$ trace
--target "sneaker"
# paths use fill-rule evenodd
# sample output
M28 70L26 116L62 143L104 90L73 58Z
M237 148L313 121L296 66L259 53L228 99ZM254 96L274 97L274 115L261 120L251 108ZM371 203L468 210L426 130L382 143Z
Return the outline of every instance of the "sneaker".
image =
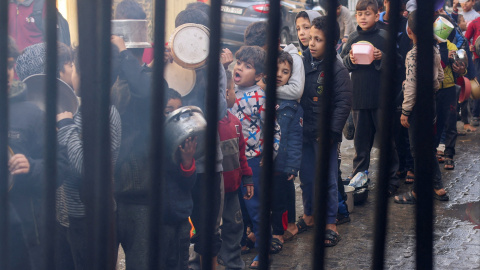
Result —
M471 125L474 126L479 126L479 117L473 117L471 121Z

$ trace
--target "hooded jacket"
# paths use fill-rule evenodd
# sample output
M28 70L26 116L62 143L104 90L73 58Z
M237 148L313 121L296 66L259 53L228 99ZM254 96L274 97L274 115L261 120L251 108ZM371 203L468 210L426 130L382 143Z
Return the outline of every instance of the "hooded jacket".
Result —
M32 16L33 10L33 4L34 0L26 0L22 3L18 3L18 2L14 0L10 0L8 13L9 18L8 29L9 35L11 35L15 40L19 51L23 51L23 49L31 45L42 42L43 38L43 33L37 26Z
M302 57L299 55L297 47L292 44L290 44L283 49L283 50L291 55L293 60L292 74L289 80L288 79L288 84L278 87L277 88L277 98L287 100L299 100L303 93L305 80L305 76Z

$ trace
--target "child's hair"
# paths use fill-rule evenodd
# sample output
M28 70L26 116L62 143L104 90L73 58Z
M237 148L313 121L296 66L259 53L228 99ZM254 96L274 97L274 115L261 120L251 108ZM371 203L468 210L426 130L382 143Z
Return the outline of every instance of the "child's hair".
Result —
M340 0L337 0L336 2L336 6L337 8L342 5Z
M16 45L16 43L14 39L10 36L8 36L8 57L14 59L15 61L20 54Z
M384 8L384 0L377 0L378 11L379 10L383 10Z
M201 10L199 9L187 9L182 11L177 15L177 16L175 20L175 27L178 27L184 24L189 23L193 23L202 25L206 27L208 27L209 23L209 19L207 14Z
M324 35L326 35L328 30L327 23L327 17L325 16L321 16L323 17L318 17L313 20L312 23L312 27L316 27L315 28L324 32ZM337 43L340 37L340 31L339 26L337 21L336 20L334 26L335 30L335 34L333 38L334 38L335 43Z
M225 71L226 75L227 85L227 90L228 88L231 84L232 80L233 80L232 73L230 70L226 69Z
M187 4L186 9L197 9L203 11L209 18L210 14L210 5L207 4L203 2L197 1L198 2L194 2Z
M118 48L117 46L112 44L111 47L111 85L113 85L117 79L119 75L120 71L119 57L120 53ZM79 47L77 46L72 49L71 48L72 54L73 65L75 66L76 72L77 74L81 76L80 62L79 59Z
M416 14L416 10L415 10L411 12L410 13L408 17L408 26L414 35L417 35L417 31Z
M309 16L308 16L307 12L303 11L301 11L296 15L295 20L295 24L298 18L303 18L309 20L310 20Z
M166 106L169 100L176 99L180 99L181 101L182 96L175 90L171 88L164 88L166 89L165 92L164 107Z
M266 45L266 39L268 23L265 21L259 21L257 22L252 23L246 28L244 36L244 42L246 46L257 46L262 47Z
M291 70L293 67L293 59L291 55L287 52L283 51L279 53L277 62L278 64L287 62L285 63L289 64Z
M371 9L375 14L378 13L378 4L376 0L359 0L357 3L356 7L356 11L364 11L368 9Z
M243 46L235 53L235 58L243 62L246 62L254 66L256 75L264 72L265 59L266 55L265 50L258 46Z
M60 76L60 72L65 72L65 70L64 65L73 62L73 54L71 48L69 47L65 44L61 42L57 42L57 52L58 56L57 61L57 78L61 77Z
M473 9L477 12L479 12L480 10L480 2L476 2L473 7Z
M131 0L124 0L118 4L115 11L115 15L114 18L117 19L138 19L142 20L146 19L146 14L143 9L141 5L135 1Z

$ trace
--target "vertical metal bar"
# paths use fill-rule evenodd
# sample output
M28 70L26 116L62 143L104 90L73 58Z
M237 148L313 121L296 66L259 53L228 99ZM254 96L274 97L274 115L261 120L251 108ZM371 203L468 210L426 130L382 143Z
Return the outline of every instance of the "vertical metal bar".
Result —
M279 36L279 26L281 23L280 4L280 0L273 0L268 3L270 3L268 19L267 44L267 54L266 65L267 83L265 109L265 123L263 137L264 137L263 152L263 164L260 187L261 187L260 201L261 201L260 207L259 250L259 269L268 269L269 265L269 261L268 256L270 248L271 230L271 220L270 216L272 205L272 194L274 163L273 161L275 124L276 112L275 108L276 104L276 79Z
M421 106L421 113L416 113L417 126L423 128L416 128L413 139L416 141L415 158L415 177L420 180L415 182L417 195L416 216L416 268L428 270L433 268L433 183L434 162L437 161L431 157L434 155L434 125L433 127L434 113L433 67L433 14L434 12L433 1L417 1L417 11L416 22L418 43L417 66L416 107Z
M57 153L56 116L57 112L57 81L56 77L57 63L57 17L56 0L46 0L46 22L45 26L46 30L46 55L47 59L46 66L46 82L45 91L46 95L45 136L45 149L44 154L45 174L43 195L44 205L44 216L45 220L44 233L45 238L40 240L45 242L41 243L44 247L44 269L55 269L55 244L56 232L55 197L57 174L57 161L56 159Z
M204 181L208 181L215 178L216 156L217 143L218 109L219 67L220 46L221 24L221 14L220 10L221 4L221 0L211 0L210 25L210 37L208 63L208 79L207 88L206 111L207 129L206 133L205 176ZM201 223L204 224L203 230L199 232L200 242L206 244L202 262L202 269L212 269L213 248L211 238L215 228L215 223L218 213L213 213L214 205L214 196L203 196L201 203L202 207L201 218ZM211 194L208 185L202 185L202 194Z
M392 160L391 158L393 151L391 143L391 139L393 127L392 120L395 116L394 111L394 101L397 82L394 77L396 73L397 61L396 53L397 47L397 33L399 28L400 12L400 0L390 0L390 6L389 15L387 50L383 56L388 64L382 76L382 86L380 96L380 116L379 123L380 149L379 174L377 184L377 197L375 209L375 225L373 263L373 269L383 269L385 253L385 246L387 223L388 196L387 192L389 183L385 180L390 178L389 174Z
M97 30L98 23L97 15L97 0L83 0L77 2L79 24L79 39L80 89L80 93L82 100L82 130L84 154L84 174L81 187L85 201L88 245L85 261L87 269L94 269L95 250L96 250L94 212L94 185L103 179L97 179L98 165L100 161L99 157L96 153L96 148L100 146L96 137L98 111L95 102L98 98L99 87L97 79L99 51L96 49L98 45Z
M110 89L112 83L110 79L111 67L111 30L112 0L102 0L96 2L98 26L97 29L99 54L97 58L99 87L98 94L99 99L95 101L94 105L98 113L95 119L87 119L96 124L95 155L98 159L98 167L95 177L96 181L94 185L95 206L94 210L95 230L94 238L95 246L95 264L94 269L102 270L107 269L115 269L116 263L116 256L114 247L115 241L115 228L113 206L113 190L111 153L110 130Z
M151 146L150 181L151 189L149 210L150 208L150 269L162 269L159 261L161 233L159 228L161 223L162 211L163 207L161 197L165 189L164 164L164 112L164 90L163 79L164 67L163 62L165 37L165 20L166 0L155 0L154 25L154 62L152 88L151 115Z
M330 144L330 128L331 114L330 110L332 93L334 86L334 76L333 69L336 56L335 47L336 43L334 39L337 27L335 27L336 21L336 0L329 0L327 3L327 29L326 34L325 67L325 88L322 104L325 108L326 114L320 114L318 122L320 132L318 140L319 144L319 153L317 163L317 170L315 182L315 204L314 215L315 231L314 242L313 269L324 269L325 243L325 231L327 214L328 176Z
M0 269L8 269L9 252L8 251L8 226L9 222L8 199L8 158L7 154L8 140L8 93L7 70L8 48L8 10L9 0L0 0Z

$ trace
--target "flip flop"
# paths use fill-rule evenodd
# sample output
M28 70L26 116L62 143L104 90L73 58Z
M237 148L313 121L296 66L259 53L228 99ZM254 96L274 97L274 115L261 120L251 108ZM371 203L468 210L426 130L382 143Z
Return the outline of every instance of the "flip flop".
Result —
M439 195L434 191L433 195L434 199L441 201L449 201L449 196L447 194L441 195Z
M415 176L409 175L407 174L406 178L405 179L405 184L413 184L415 180Z
M275 238L272 237L270 249L270 254L277 254L282 251L283 247L283 244L279 239Z
M310 228L313 228L313 226L308 226L305 222L303 218L301 218L297 221L296 225L298 229L298 233L296 234L298 234L302 233L306 231Z
M328 229L325 232L325 240L329 240L331 242L329 243L325 243L326 248L327 247L331 247L336 246L341 239L340 235L332 230Z
M295 235L290 232L291 231L286 230L285 232L284 230L284 236L283 234L284 242L291 241L292 241L295 236Z
M416 198L413 196L412 191L410 191L399 195L394 198L394 202L400 204L415 204L416 202Z

